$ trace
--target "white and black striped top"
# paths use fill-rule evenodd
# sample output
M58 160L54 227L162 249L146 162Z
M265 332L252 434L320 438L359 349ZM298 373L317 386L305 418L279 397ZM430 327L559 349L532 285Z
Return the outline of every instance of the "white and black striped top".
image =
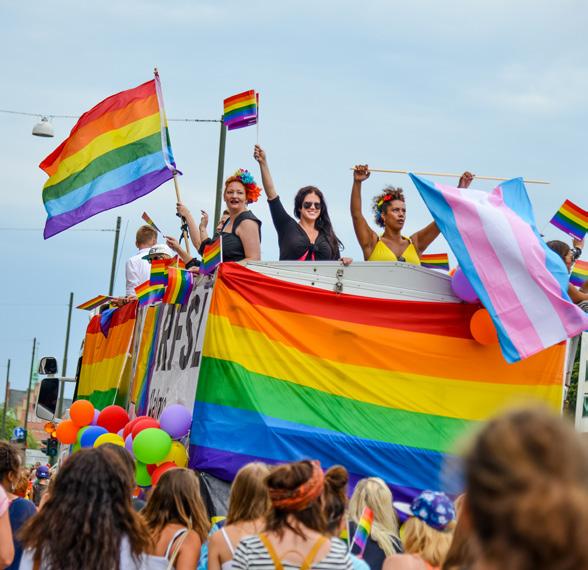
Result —
M251 536L242 540L234 554L232 570L246 570L250 569L261 570L274 570L274 565L271 556L258 536ZM338 539L330 539L331 547L327 555L321 560L312 566L312 570L352 570L353 566L349 555L345 543ZM300 567L292 564L285 561L281 561L285 570L296 570Z

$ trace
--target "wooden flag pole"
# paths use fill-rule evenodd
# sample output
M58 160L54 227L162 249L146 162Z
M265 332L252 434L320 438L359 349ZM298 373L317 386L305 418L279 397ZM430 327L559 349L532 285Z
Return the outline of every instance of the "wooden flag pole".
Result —
M460 178L463 173L459 174L436 172L413 172L405 170L391 170L368 168L369 172L386 173L409 174L411 173L416 175L431 176L447 177ZM485 180L506 181L511 179L508 178L474 175L474 179ZM540 184L547 185L551 182L539 180L524 180L525 183L534 184ZM351 168L351 170L355 170L355 168Z
M256 122L256 144L259 145L259 115L259 93L256 93L256 115L257 113Z
M191 255L190 251L189 238L188 233L185 228L186 222L185 218L181 217L182 223L182 234L185 244L185 248L188 255ZM174 171L173 176L174 185L175 189L176 197L178 203L181 203L180 191L179 187L178 176L176 171Z

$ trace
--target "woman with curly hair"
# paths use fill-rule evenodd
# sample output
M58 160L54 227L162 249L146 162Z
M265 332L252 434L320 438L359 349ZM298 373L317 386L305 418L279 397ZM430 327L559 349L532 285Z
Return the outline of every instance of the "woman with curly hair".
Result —
M420 256L438 236L440 232L434 221L408 238L401 233L406 219L406 207L404 195L402 189L390 186L374 198L372 208L376 224L385 229L381 236L371 229L362 213L361 188L363 182L369 178L370 174L368 165L357 165L354 169L350 207L355 233L364 255L365 261L401 261L420 266ZM472 173L466 172L460 178L458 188L468 188L473 178Z
M20 570L78 570L85 567L94 570L154 570L163 566L150 560L145 553L151 548L151 537L145 524L131 506L131 496L134 478L128 467L117 455L106 449L99 448L79 450L65 462L57 474L51 494L39 513L27 522L21 533L22 540L25 550L20 566Z
M254 157L260 165L263 187L267 197L273 222L277 232L280 252L280 260L311 261L339 260L342 244L335 234L329 215L327 205L322 192L314 186L307 186L300 189L295 196L294 205L294 215L296 219L292 218L286 211L275 188L268 164L265 151L257 144L254 150ZM352 261L347 258L341 258L345 265Z

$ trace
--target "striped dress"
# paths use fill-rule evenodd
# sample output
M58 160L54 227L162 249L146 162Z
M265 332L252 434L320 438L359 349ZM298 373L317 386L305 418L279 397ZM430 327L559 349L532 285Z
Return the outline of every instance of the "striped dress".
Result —
M249 569L262 570L276 570L270 554L258 536L252 536L246 538L241 541L234 555L232 569L235 570L245 570ZM312 570L352 570L353 566L345 544L340 539L331 539L331 546L327 556L311 566ZM284 570L298 570L300 566L292 564L286 561L282 561Z

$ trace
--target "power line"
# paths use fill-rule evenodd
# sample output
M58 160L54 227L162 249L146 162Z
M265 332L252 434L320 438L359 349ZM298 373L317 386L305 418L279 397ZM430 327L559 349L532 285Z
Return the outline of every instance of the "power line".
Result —
M7 227L0 227L0 231L43 231L44 228L29 228ZM111 229L107 229L98 228L94 229L71 229L67 231L84 232L114 232L117 230Z

